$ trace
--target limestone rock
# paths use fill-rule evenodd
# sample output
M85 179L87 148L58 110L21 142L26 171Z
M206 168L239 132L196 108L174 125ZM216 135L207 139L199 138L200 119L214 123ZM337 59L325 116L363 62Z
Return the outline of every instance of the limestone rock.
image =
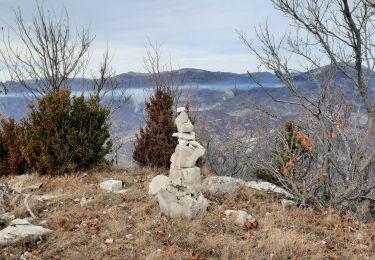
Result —
M100 188L107 191L112 192L118 191L123 189L123 186L122 181L118 180L108 180L100 183Z
M29 225L30 225L29 221L26 219L16 219L12 221L10 225L13 226Z
M184 168L190 168L195 167L197 160L202 157L205 153L205 149L203 148L204 147L200 148L199 147L195 148L193 146L185 145L178 144L176 148L174 153L171 158L171 163L175 166L173 167Z
M227 195L229 195L236 198L238 190L241 188L241 183L238 179L230 177L224 176L212 176L214 177L209 177L203 180L202 187L203 192L211 194L215 196L219 196L219 197Z
M296 201L284 199L282 199L281 202L282 208L285 210L286 209L298 207L296 206L298 205Z
M8 212L6 213L5 213L1 215L0 216L0 220L8 221L12 220L16 219L15 218L14 214L12 214Z
M195 137L194 128L184 107L177 109L178 116L175 121L178 131L172 135L178 138L178 144L170 160L171 161L169 178L164 176L160 177L155 177L150 184L149 189L149 194L157 194L157 197L161 211L167 216L172 218L180 216L186 217L190 219L194 218L206 212L210 202L201 194L202 187L200 168L196 167L196 161L205 154L205 150L202 145L195 141Z
M261 190L262 191L279 193L285 195L285 196L293 199L293 195L288 192L284 189L274 184L268 182L262 181L251 181L247 182L243 180L231 177L225 176L212 176L204 179L202 184L203 192L207 192L219 196L227 194L236 194L235 189L235 184L239 185L236 187L237 191L242 186L243 186L257 190Z
M225 213L226 216L229 217L234 216L235 218L235 223L239 226L244 226L246 222L254 222L256 221L254 217L246 212L247 211L241 210L226 210Z
M194 131L194 127L189 118L188 114L184 111L182 111L177 117L175 120L175 123L177 127L179 133L189 133Z
M197 148L201 149L205 149L204 148L199 142L192 140L194 141L191 141L188 143L189 147Z
M176 137L180 140L191 141L195 140L196 134L195 136L195 132L192 132L188 133L175 133L171 136Z
M31 224L25 219L14 219L8 227L0 231L0 246L5 246L19 242L19 241L30 242L39 240L40 237L51 232L51 230L44 228L40 226L36 226Z
M177 114L181 114L179 113L184 112L186 111L186 108L184 107L178 107L177 110Z
M170 182L167 176L163 175L158 175L154 177L149 185L149 194L152 195L156 195L161 189L165 188L168 183L169 185L169 181Z
M186 194L185 192L181 192L174 188L174 187L170 185L165 188L159 191L157 195L161 211L167 216L173 218L181 216L191 219L201 215L206 212L209 205L209 201L200 193L194 194Z
M294 198L292 197L294 196L284 189L274 184L268 182L262 181L251 181L247 182L243 182L244 185L248 187L253 189L260 190L268 192L273 192L282 194L290 198Z
M171 182L174 186L181 187L187 187L186 192L189 193L194 193L201 192L202 188L202 183L201 179L200 168L198 167L195 167L191 168L171 168L169 178Z

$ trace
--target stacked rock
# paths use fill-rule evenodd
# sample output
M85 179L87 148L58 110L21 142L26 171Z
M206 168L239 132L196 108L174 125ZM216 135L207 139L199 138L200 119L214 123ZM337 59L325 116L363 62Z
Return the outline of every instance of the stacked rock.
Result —
M158 191L157 196L160 208L163 213L170 217L184 216L188 218L193 218L207 211L209 202L202 194L202 184L200 168L196 166L196 161L206 153L204 147L195 140L195 136L194 127L190 120L185 108L178 108L177 113L178 115L175 121L178 131L178 133L174 133L173 136L178 138L178 144L171 158L171 165L168 183Z

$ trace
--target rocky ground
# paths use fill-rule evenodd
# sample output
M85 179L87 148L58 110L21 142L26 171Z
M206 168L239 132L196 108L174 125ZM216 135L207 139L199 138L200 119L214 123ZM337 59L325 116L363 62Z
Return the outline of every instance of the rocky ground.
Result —
M269 193L244 187L239 190L236 196L218 197L211 194L204 194L213 202L206 214L193 220L179 218L171 219L161 215L156 198L148 194L148 187L152 178L158 174L168 173L158 170L131 168L122 169L105 169L68 176L54 177L32 175L25 177L2 177L0 183L13 187L17 187L22 193L12 192L13 200L9 202L9 211L17 218L24 219L34 214L36 219L29 219L30 223L50 229L51 232L35 240L22 240L15 244L1 247L0 259L196 259L375 259L375 223L362 224L347 216L339 216L334 210L312 211L295 208L283 208L280 202L283 196L275 193ZM244 210L255 218L257 224L239 226L228 210ZM125 185L126 192L114 193L100 189L100 182L110 179L121 180ZM22 191L22 187L29 187L42 182L42 187ZM204 178L210 174L203 169ZM10 224L9 219L0 230Z

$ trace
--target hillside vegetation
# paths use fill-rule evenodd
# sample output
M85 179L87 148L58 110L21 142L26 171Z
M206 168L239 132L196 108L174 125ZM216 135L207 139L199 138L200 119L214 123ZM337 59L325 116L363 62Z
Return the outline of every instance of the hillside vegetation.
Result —
M164 172L160 170L133 168L105 169L91 172L59 177L32 175L24 176L4 177L0 179L0 183L6 183L10 186L17 184L25 187L39 182L43 182L43 187L32 194L50 195L54 197L42 202L30 200L30 207L38 217L32 222L38 224L43 220L47 221L42 225L54 231L37 244L23 243L3 248L0 253L0 259L24 259L245 259L372 259L375 254L375 223L362 224L348 217L342 217L333 210L328 209L321 212L296 209L282 209L279 195L247 189L241 190L236 198L229 198L222 199L210 197L213 202L207 214L194 220L165 218L160 212L157 200L148 194L148 184L154 176ZM244 209L255 217L259 227L250 229L236 226L233 220L225 218L224 211L228 209ZM99 189L99 182L110 178L121 180L125 183L127 191L122 194L110 193ZM29 216L22 202L14 206L12 213L21 218ZM206 169L202 175L209 175Z

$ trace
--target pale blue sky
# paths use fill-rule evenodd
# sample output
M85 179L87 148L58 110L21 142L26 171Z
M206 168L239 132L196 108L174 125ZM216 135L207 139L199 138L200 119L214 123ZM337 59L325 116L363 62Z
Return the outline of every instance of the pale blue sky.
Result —
M113 66L118 73L130 71L144 72L142 58L145 53L145 45L149 39L154 42L163 43L162 51L165 58L170 58L175 67L191 67L216 71L246 72L247 71L256 71L258 63L249 53L237 36L236 30L244 31L248 37L256 42L254 27L268 20L270 27L277 35L281 35L288 30L289 21L284 18L278 11L274 10L269 0L159 0L59 0L43 0L46 9L54 9L59 10L64 6L68 11L72 25L73 24L90 26L91 33L96 36L92 49L92 68L98 63L100 55L106 48L107 43L113 60ZM12 9L20 6L26 15L35 11L35 1L29 0L0 0L0 24L5 27L4 21L11 23L14 19Z

